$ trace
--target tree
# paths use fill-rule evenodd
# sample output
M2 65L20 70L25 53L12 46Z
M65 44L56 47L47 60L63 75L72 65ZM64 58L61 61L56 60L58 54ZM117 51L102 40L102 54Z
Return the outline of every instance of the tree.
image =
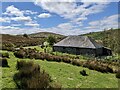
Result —
M52 45L56 42L56 38L51 35L49 37L48 35L47 42L48 42L50 46L54 46Z
M108 47L108 35L107 30L104 29L103 38L102 37L102 42L105 47Z
M22 35L27 38L28 38L28 35L26 34Z

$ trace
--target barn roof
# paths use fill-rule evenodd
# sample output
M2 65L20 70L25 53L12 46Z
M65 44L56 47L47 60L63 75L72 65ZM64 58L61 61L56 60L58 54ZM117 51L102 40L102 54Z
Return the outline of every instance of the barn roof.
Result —
M60 46L69 47L73 47L86 48L99 48L103 47L103 46L99 44L94 40L90 37L86 36L68 36L68 37L53 45L56 46Z

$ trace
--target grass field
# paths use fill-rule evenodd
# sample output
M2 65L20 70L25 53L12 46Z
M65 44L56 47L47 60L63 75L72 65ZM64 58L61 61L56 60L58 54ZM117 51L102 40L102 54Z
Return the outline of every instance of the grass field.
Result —
M39 60L35 60L33 59L35 63L38 63L41 67L43 69L48 73L49 73L51 77L53 80L53 81L57 82L61 84L63 88L74 88L72 87L77 88L117 88L118 86L118 80L115 76L115 74L107 73L109 74L105 73L101 73L93 70L90 70L86 68L75 66L68 64L66 64L62 62L58 63L59 62L51 62ZM2 68L0 66L0 70L2 70L2 88L15 88L16 86L13 80L13 76L17 71L15 66L16 66L17 59L18 60L25 60L29 61L31 59L19 59L14 56L12 52L9 52L10 56L9 60L8 58L8 63L10 67ZM88 76L82 76L79 72L84 69L87 72Z

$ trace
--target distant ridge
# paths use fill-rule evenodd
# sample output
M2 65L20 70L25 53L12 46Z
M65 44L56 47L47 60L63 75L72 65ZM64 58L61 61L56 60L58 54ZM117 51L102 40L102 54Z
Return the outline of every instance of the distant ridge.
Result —
M64 35L54 33L50 32L41 32L37 33L29 34L30 37L35 38L45 38L51 35L55 37L64 37Z

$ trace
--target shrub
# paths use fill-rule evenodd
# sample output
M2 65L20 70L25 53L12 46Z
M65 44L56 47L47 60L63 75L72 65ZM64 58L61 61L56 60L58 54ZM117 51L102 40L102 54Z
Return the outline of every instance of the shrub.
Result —
M81 66L88 68L92 70L97 70L95 71L104 72L102 73L106 72L107 73L108 72L113 73L113 71L112 67L110 67L111 64L105 61L106 62L94 60L81 61L78 59L74 59L70 60L72 59L67 55L63 56L52 55L47 53L39 52L34 49L28 48L30 49L25 49L21 48L21 49L15 52L14 53L16 57L21 58L29 58L34 59L32 58L38 59L42 59L42 60L46 59L48 61L52 61L61 62L62 61L66 63L70 63L74 65ZM74 57L72 56L71 56L72 58Z
M92 70L95 70L103 73L107 73L108 72L113 73L113 69L108 66L109 65L95 60L90 60L88 61L87 61L83 63L83 67L86 67Z
M72 60L72 64L75 65L80 66L80 62L79 64L80 61L78 60L74 60L76 59Z
M59 62L63 61L61 60L63 59L59 56L53 56L54 60L54 61Z
M82 70L81 72L80 70L80 74L84 76L88 76L88 73L87 75L86 70Z
M31 59L36 58L36 53L35 52L31 52L29 55L30 60Z
M120 68L116 74L116 78L120 79Z
M22 50L21 50L14 52L14 55L19 58L23 58L27 57L26 52Z
M48 74L43 70L44 71L40 70L40 66L38 64L34 64L34 63L30 61L31 62L22 61L18 61L16 67L19 71L19 72L15 74L13 78L15 82L18 87L19 88L23 89L28 88L49 88L50 86L51 79L49 75L50 74Z
M14 47L16 46L12 43L7 41L8 42L2 42L2 50L14 51L16 49Z
M107 66L106 68L107 72L113 73L113 69Z
M5 58L9 58L9 53L5 52L6 53L0 53L0 57Z
M16 49L13 47L6 47L6 50L9 51L14 51Z
M53 90L57 90L55 89L60 90L61 90L62 85L60 83L56 82L50 84L50 88Z
M64 57L63 56L62 61L66 63L71 63L71 59L66 57Z
M27 34L23 34L23 38L24 37L28 38L28 35Z
M1 65L0 66L5 67L9 67L8 64L7 59L3 58L0 59L0 64L3 64Z
M35 59L41 59L41 57L40 53L36 53L35 55Z
M24 68L28 68L33 66L33 62L31 61L32 62L27 62L23 60L19 61L18 60L16 66L17 70L19 70Z

